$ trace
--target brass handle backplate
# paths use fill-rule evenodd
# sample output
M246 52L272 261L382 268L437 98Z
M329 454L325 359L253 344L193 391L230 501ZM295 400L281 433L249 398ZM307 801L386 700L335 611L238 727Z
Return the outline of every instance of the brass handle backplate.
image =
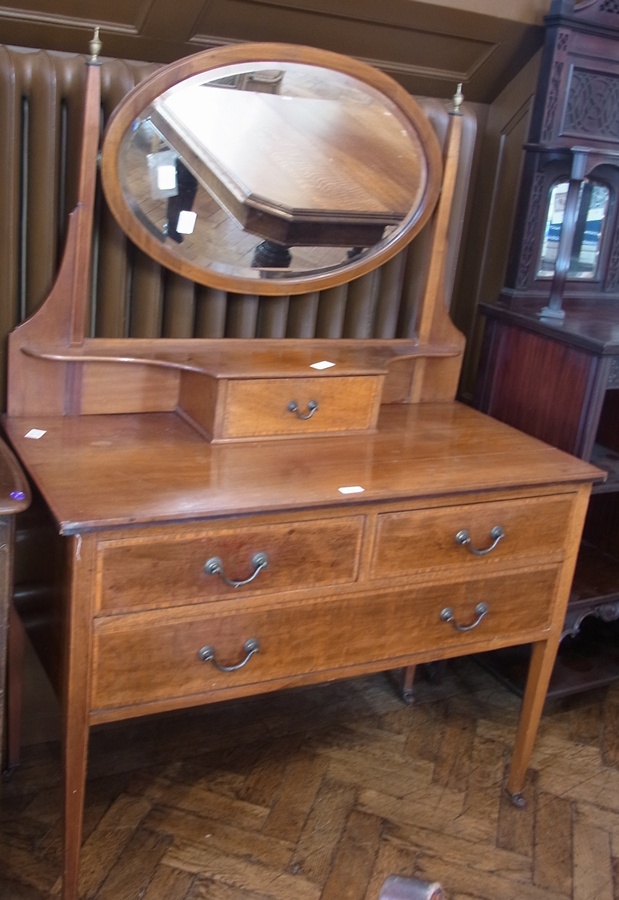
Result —
M473 555L480 556L484 556L490 553L496 548L499 543L505 536L504 527L497 525L490 530L490 537L492 542L489 547L482 549L478 549L472 546L469 531L464 529L457 532L455 536L456 543L467 548Z

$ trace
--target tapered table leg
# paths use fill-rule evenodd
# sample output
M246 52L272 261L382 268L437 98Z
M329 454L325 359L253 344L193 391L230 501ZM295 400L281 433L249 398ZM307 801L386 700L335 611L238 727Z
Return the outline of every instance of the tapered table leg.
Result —
M506 789L514 804L520 807L525 805L523 790L527 771L555 661L559 641L554 637L552 640L536 642L532 646L532 652L511 764Z
M64 837L63 900L79 900L79 872L82 837L87 763L88 740L89 730L81 721L72 721L70 716L65 728L64 769L65 784Z

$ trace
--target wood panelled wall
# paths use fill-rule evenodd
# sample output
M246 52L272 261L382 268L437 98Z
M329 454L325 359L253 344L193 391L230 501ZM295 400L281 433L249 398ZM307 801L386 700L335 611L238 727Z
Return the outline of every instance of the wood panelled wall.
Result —
M407 337L414 333L417 304L425 279L430 231L427 227L408 249L373 273L331 290L293 297L273 298L234 295L202 287L159 268L125 239L100 197L97 211L93 260L90 334L103 337L345 337L378 338ZM61 256L67 216L73 206L85 73L85 57L45 51L29 51L6 47L0 47L0 193L4 200L0 208L0 338L3 350L2 375L7 332L38 308L51 288ZM463 157L449 239L450 250L447 265L448 296L452 291L460 253L477 131L477 114L465 109ZM154 69L152 65L116 60L104 60L102 69L103 91L102 125L127 90ZM441 140L447 131L449 102L425 98L421 101Z
M364 59L396 78L412 94L447 98L462 81L470 101L490 103L543 43L542 21L551 0L432 0L381 0L257 0L93 0L87 3L70 0L4 0L0 7L0 32L4 43L80 53L85 52L94 26L101 25L104 53L111 57L168 62L206 48L239 41L265 41L300 42Z
M540 52L521 70L517 76L489 107L478 111L480 134L475 162L459 267L452 299L452 316L456 325L467 335L467 344L460 386L460 397L467 401L472 399L477 372L483 325L477 313L478 303L496 299L504 284L512 230L519 226L515 220L517 192L523 160L523 146L526 141L541 58Z

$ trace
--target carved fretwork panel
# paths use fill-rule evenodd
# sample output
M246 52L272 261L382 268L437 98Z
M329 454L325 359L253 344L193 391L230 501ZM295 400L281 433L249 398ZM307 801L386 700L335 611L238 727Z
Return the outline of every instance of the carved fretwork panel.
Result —
M619 141L619 75L588 71L582 68L574 67L571 74L570 84L562 133L576 138L615 141Z
M615 229L613 236L612 246L610 251L607 265L606 286L606 290L610 292L615 292L619 293L619 230Z
M557 115L560 108L559 100L560 100L566 67L566 57L569 44L569 32L560 30L557 35L556 48L548 81L548 87L546 95L545 112L541 138L542 142L551 140L556 130Z
M561 635L561 651L551 679L553 696L565 696L619 680L618 638L619 634L619 0L552 0L530 126L524 148L516 215L505 283L495 303L481 303L484 329L474 402L482 411L583 459L594 460L608 475L592 493ZM499 653L489 654L485 663L506 683L520 689L513 665Z
M619 2L616 0L604 0L600 5L600 10L605 13L609 13L613 15L619 15Z
M533 187L530 198L529 213L525 224L522 248L516 283L519 289L526 290L530 285L538 255L537 251L539 239L539 222L540 210L546 200L546 179L543 173L537 172L533 180Z

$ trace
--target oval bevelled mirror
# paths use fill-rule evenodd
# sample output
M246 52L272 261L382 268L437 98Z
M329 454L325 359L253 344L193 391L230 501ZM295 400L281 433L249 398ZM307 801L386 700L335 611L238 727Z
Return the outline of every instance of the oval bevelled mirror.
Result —
M108 123L102 151L102 182L110 208L129 238L159 263L197 282L226 290L266 294L291 294L335 285L371 270L401 249L425 224L437 201L442 169L438 140L416 101L388 76L350 58L309 48L274 44L248 44L206 51L163 68L129 94Z

